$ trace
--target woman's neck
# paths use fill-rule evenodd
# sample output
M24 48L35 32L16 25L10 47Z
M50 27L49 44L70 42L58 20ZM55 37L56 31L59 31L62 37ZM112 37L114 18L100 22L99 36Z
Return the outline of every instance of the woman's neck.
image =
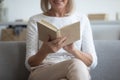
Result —
M50 10L45 14L49 16L50 16L63 17L65 16L66 12L65 8L63 11L63 9L61 10L56 10L52 9Z

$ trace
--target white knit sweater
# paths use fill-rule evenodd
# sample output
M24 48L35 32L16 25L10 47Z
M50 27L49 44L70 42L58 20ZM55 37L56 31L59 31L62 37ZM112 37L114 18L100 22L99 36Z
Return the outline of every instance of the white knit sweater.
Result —
M29 66L28 61L29 57L30 57L37 53L38 50L41 46L43 42L39 40L38 42L38 35L37 22L40 20L45 20L51 23L57 27L58 29L62 27L71 23L73 23L79 21L80 21L80 40L79 40L75 42L74 41L74 46L78 49L86 53L90 53L91 54L93 58L93 62L89 68L94 68L97 64L97 58L94 46L92 34L91 28L88 18L84 15L79 14L75 13L71 15L66 17L55 17L47 16L43 14L38 14L34 16L32 16L29 20L27 28L27 32L26 37L27 35L26 46L26 59L25 64L27 68L27 69L31 71L34 68L42 66L42 67L46 65L46 64L55 63L56 63L66 60L73 58L75 57L71 54L67 52L63 49L61 49L57 52L53 54L52 53L50 54L44 59L43 64L44 65L40 65L35 67L30 67L30 64Z

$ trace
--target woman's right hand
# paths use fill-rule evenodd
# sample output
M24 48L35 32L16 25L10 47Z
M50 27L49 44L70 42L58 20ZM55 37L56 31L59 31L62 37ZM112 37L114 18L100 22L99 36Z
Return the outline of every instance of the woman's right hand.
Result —
M66 37L62 37L58 38L52 41L44 42L42 46L38 52L34 55L29 58L28 62L32 67L37 66L42 63L42 62L47 55L51 53L55 53L56 52L63 47L64 47L64 42L66 41Z
M63 47L64 47L64 42L66 41L66 37L60 37L56 39L51 41L45 42L43 43L42 48L45 48L43 49L47 51L44 51L48 54L51 53L55 53L56 52Z

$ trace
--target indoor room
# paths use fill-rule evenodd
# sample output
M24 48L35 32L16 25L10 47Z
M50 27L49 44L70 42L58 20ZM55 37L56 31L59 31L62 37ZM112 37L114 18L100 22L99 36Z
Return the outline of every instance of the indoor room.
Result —
M69 14L70 15L75 14L73 13L77 14L77 18L75 15L75 19L80 19L80 24L76 24L76 25L80 25L79 35L78 36L80 41L81 42L85 42L84 39L89 39L90 36L90 40L88 40L88 43L93 43L97 57L97 64L95 68L89 71L91 76L91 80L120 80L120 75L119 77L120 72L119 68L120 66L120 62L119 64L120 58L120 0L84 0L86 1L78 0L72 0L74 1L73 6L73 12ZM28 30L31 30L33 28L27 28L30 26L38 26L37 20L41 17L37 16L36 16L36 20L31 23L30 22L30 21L33 17L35 15L39 15L43 13L43 11L41 7L41 0L0 0L0 66L0 80L28 80L28 79L30 72L31 71L27 70L25 60L26 62L27 44L28 34ZM66 16L68 17L68 15L61 16L61 15L58 16L57 13L53 15L56 15L58 17L65 18L60 21L61 22L55 23L59 18L57 18L52 15L53 16L42 16L41 19L43 19L47 20L47 18L45 17L48 17L48 22L54 23L56 24L52 26L56 26L58 23L60 27L61 26L74 26L71 24L73 18L72 18L65 22L64 20L66 20ZM75 30L71 28L71 31L69 30L67 35L74 33L73 38L77 35L77 30ZM82 43L79 46L78 41L79 43L78 38L77 40L73 42L74 41L70 42L78 46L82 49ZM39 40L38 39L34 45L36 44L37 47L40 48L39 44L41 44L45 41ZM83 30L85 26L82 27L82 25L87 25L89 26L85 29L91 31L86 31L86 35L90 35L88 36L84 36L85 30ZM38 35L36 39L33 38L38 34L32 34L31 32L32 37L31 41L35 42L35 40L39 37ZM51 38L46 37L48 42L49 42L55 39ZM53 25L46 22L43 22L48 26ZM52 1L57 4L57 0L53 0L49 0L47 1ZM50 31L45 30L40 32L44 32L46 34ZM85 19L80 16L82 16L86 17L86 21L83 20ZM33 29L37 32L37 28L34 27ZM31 45L30 49L31 48L36 47ZM66 0L58 0L59 1L68 1ZM53 21L52 18L56 19L56 21ZM61 31L60 35L65 32ZM63 45L62 49L66 50ZM48 36L53 35L49 33ZM45 14L50 14L46 12L45 12ZM44 37L44 34L40 35ZM50 3L47 5L50 6ZM86 44L87 46L90 44ZM66 79L64 80L68 80L70 79ZM89 41L94 40L91 42ZM52 10L51 13L53 13ZM54 34L55 35L59 33Z

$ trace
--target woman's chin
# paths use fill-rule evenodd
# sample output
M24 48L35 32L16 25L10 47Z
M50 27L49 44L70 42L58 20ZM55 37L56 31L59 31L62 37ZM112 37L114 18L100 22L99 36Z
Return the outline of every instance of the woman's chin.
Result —
M56 9L64 9L66 7L62 6L58 5L57 7L56 5Z

